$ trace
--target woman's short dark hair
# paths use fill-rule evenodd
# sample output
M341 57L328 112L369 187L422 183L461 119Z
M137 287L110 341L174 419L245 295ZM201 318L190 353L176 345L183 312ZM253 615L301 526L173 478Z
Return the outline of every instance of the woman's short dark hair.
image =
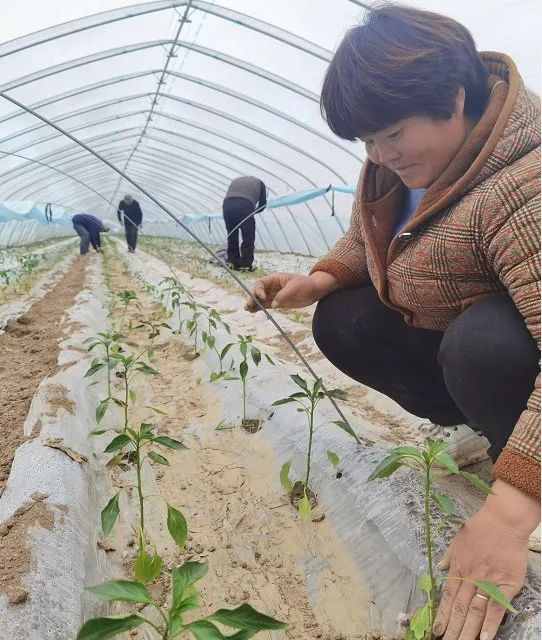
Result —
M488 72L478 52L472 35L463 25L448 17L435 13L392 4L384 4L369 10L362 24L353 28L345 35L334 56L326 73L321 94L321 112L332 131L342 138L349 140L384 129L405 118L413 116L426 116L438 120L449 119L453 113L458 89L462 85L466 91L465 114L476 118L483 112L489 95Z

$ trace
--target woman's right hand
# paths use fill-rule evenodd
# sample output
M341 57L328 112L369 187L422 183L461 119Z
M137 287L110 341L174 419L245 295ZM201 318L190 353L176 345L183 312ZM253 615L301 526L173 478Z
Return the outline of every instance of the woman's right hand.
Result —
M315 272L309 276L283 272L277 272L265 276L256 282L253 288L253 293L260 302L264 308L278 308L295 309L310 306L329 293L340 287L334 276L324 272ZM252 298L248 298L244 306L247 311L254 312L260 310Z

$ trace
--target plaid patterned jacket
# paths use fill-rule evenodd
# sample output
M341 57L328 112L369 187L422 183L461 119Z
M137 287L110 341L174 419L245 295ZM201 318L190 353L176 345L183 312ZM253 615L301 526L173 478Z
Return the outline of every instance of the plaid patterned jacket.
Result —
M345 286L372 281L384 303L404 314L405 321L413 326L444 331L461 312L476 300L497 293L507 292L521 313L530 332L540 348L540 119L536 106L525 89L513 61L506 55L486 51L482 56L490 71L491 96L484 114L446 170L427 190L412 217L401 231L412 235L392 238L392 229L403 193L404 185L391 171L367 161L361 171L349 230L311 270L329 272ZM540 376L505 448L494 466L495 475L533 496L540 496Z

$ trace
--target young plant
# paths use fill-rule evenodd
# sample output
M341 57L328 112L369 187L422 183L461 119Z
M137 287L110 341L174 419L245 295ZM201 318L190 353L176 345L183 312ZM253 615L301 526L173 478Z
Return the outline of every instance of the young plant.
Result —
M151 375L158 375L158 372L143 360L143 352L137 355L125 355L116 352L111 354L110 358L117 363L120 370L116 374L123 379L124 393L123 401L113 397L111 399L115 404L123 409L124 417L124 434L128 429L129 425L128 420L128 412L130 403L134 404L136 400L136 394L131 385L135 377L140 374Z
M135 614L121 616L96 618L85 623L79 632L76 640L95 640L115 637L120 634L146 624L153 628L162 640L171 640L187 633L196 640L224 640L228 639L246 640L265 630L277 630L285 628L286 624L257 611L246 603L234 609L219 609L210 615L188 622L184 617L187 612L196 609L200 603L200 598L195 586L196 582L205 576L208 570L208 563L186 562L172 570L170 580L170 604L169 609L157 603L143 584L138 581L110 581L87 590L108 601L129 602L145 605L157 611L159 615L158 621L152 621L148 618ZM225 635L216 624L223 625L236 631L231 635Z
M119 327L121 327L123 323L128 307L133 300L137 300L137 294L132 290L124 290L116 293L116 300L123 305L121 315L119 321Z
M435 464L443 465L450 473L461 476L485 494L491 493L491 488L481 479L474 474L460 470L454 459L445 453L446 443L441 440L427 439L425 448L412 446L401 446L390 451L388 456L376 467L369 477L369 481L388 477L403 466L418 468L423 474L425 544L427 557L427 571L418 580L418 586L426 595L426 603L413 614L406 631L405 640L434 640L432 629L436 612L436 598L439 582L435 576L433 563L434 547L434 539L444 522L462 522L453 513L455 506L453 502L448 496L434 492L432 484L431 468ZM512 612L516 612L505 596L494 583L483 580L474 580L448 575L445 579L455 579L473 583L480 590L503 607ZM431 503L443 514L435 528L431 516Z
M219 356L221 367L221 371L210 373L210 381L213 382L220 379L227 380L241 380L242 385L243 405L243 424L247 421L246 403L247 397L247 382L251 360L255 366L259 366L263 355L270 365L274 365L274 362L268 354L263 353L252 344L252 337L238 334L237 341L227 344L222 350ZM240 360L238 364L232 363L231 371L237 369L237 375L222 370L222 364L229 351L234 347L238 348L240 355Z
M179 326L180 327L172 332L174 333L181 334L183 326L185 322L182 317L181 312L181 305L186 297L189 301L193 301L193 295L175 278L171 276L163 278L160 282L160 286L162 287L161 299L166 299L166 305L169 298L172 309L177 311Z
M159 336L161 328L166 328L171 330L170 325L165 322L158 320L141 320L139 325L135 327L136 329L147 328L149 332L148 337L150 341L150 345L147 349L148 357L152 358L154 354L154 342L155 338Z
M291 460L283 464L280 473L281 484L288 495L292 498L300 498L297 505L302 518L308 518L316 501L316 496L310 488L310 479L314 434L317 428L314 422L316 408L319 402L325 398L346 399L346 393L339 389L324 390L322 379L318 378L311 387L301 376L295 374L290 377L300 390L284 398L275 401L271 406L279 406L292 403L298 404L297 411L306 414L308 430L308 444L306 456L306 465L304 481L298 481L292 485L289 475L291 464ZM348 423L341 421L332 422L359 442L358 438ZM338 455L331 451L327 451L327 458L335 468L339 462Z
M204 307L204 313L207 317L207 329L202 331L202 341L205 347L208 347L214 351L218 358L220 371L222 371L223 361L221 357L221 352L218 351L216 344L216 338L214 333L218 328L219 326L225 330L228 334L232 334L229 326L222 318L216 310L208 307Z
M203 311L206 307L192 300L183 302L182 301L181 305L187 306L191 313L191 317L185 324L190 337L193 337L194 341L194 356L195 358L199 356L198 347L198 336L199 330L198 319L203 315Z
M135 577L139 580L146 581L148 573L153 574L161 563L155 552L152 556L146 553L145 546L146 535L144 502L146 498L143 491L141 471L145 457L160 465L169 465L169 461L165 457L153 450L148 449L153 445L159 445L176 450L186 450L185 446L180 442L169 437L156 435L152 424L141 423L137 430L128 428L122 433L115 436L106 447L104 452L118 456L121 451L125 457L134 461L135 467L139 509L139 552L135 567ZM182 548L186 542L187 528L186 521L182 513L166 502L167 514L167 528L176 544ZM109 535L120 512L119 499L122 489L108 502L101 514L102 527L104 535ZM90 435L102 435L106 430L95 429Z
M121 348L119 342L122 336L120 333L112 332L99 332L94 336L90 337L83 342L89 352L96 350L102 351L97 357L93 359L90 367L85 374L84 378L92 376L105 367L107 372L107 398L99 404L105 403L99 413L97 408L96 418L98 424L103 416L112 397L111 380L111 372L116 368L118 361L111 356L120 352Z

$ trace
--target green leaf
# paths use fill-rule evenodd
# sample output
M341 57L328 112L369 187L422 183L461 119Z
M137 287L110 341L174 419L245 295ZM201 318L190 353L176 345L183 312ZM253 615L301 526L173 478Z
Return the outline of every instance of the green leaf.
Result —
M401 456L401 457L406 456L413 457L418 459L423 460L422 452L414 446L402 446L393 449L390 451L390 455Z
M517 613L517 611L508 600L498 586L491 582L483 580L474 580L474 582L478 588L485 592L489 596L496 602L503 607L513 613Z
M224 609L220 609L207 618L233 628L238 629L251 631L270 630L276 630L285 628L286 624L257 611L246 603L232 610Z
M152 602L151 597L145 586L138 581L116 580L112 580L93 587L86 588L88 591L108 601L119 601L143 603L148 604Z
M264 356L268 362L270 364L274 366L275 364L273 360L269 355L264 353Z
M332 389L326 391L325 394L326 395L333 398L342 400L346 400L347 396L346 392L340 389Z
M137 580L144 583L151 581L157 578L161 571L162 565L162 561L156 552L152 555L146 553L143 547L141 547L134 565L134 574Z
M307 519L310 517L312 510L310 503L308 499L305 491L303 496L299 502L298 509L302 519Z
M420 590L426 592L424 593L430 594L431 592L432 585L431 584L431 578L429 574L425 573L420 576L417 582L417 585Z
M167 527L170 534L173 539L180 548L183 548L186 542L188 532L188 528L186 520L183 514L167 503Z
M432 493L431 497L439 507L443 514L448 515L453 513L455 506L452 500L448 496L440 494L436 494Z
M147 408L151 410L156 413L163 415L168 415L167 412L155 407L147 405L145 405L145 408Z
M327 455L328 459L332 465L332 466L336 467L339 464L340 460L337 454L331 451L327 451Z
M155 442L166 447L177 450L187 450L188 448L183 444L179 441L173 439L167 436L158 436L153 438L153 442Z
M345 421L340 420L338 421L333 421L333 424L337 425L337 426L350 435L355 439L357 439L357 435L356 434L350 425Z
M147 455L154 462L161 465L168 466L169 466L169 462L166 458L155 452L151 451L149 451Z
M136 394L134 390L130 389L129 392L129 397L132 404L135 404L136 398Z
M159 375L158 371L153 368L149 365L145 363L140 363L138 367L137 366L137 370L143 373L151 375Z
M88 433L88 437L94 436L98 436L103 434L110 430L108 429L103 428L103 429L97 427L93 429Z
M459 468L455 460L449 455L442 452L435 456L435 460L441 463L447 469L453 474L459 474Z
M113 496L101 513L101 519L102 529L105 536L109 535L119 514L119 501L120 491Z
M100 402L96 408L95 415L96 419L96 423L99 424L103 418L106 412L107 408L109 404L110 398L106 398Z
M261 361L261 353L256 347L252 347L251 350L251 355L254 362L257 367Z
M488 495L492 493L492 488L483 480L474 474L469 472L463 471L459 471L460 475L466 479L467 481L485 494Z
M308 391L308 386L306 381L297 374L294 374L290 376L294 383L303 389L307 391Z
M111 398L111 399L114 403L115 404L120 407L123 408L126 406L124 401L121 400L114 397Z
M428 438L427 440L429 447L429 451L431 455L435 456L447 448L448 444L443 440L432 440Z
M214 348L215 344L216 344L216 340L215 336L209 335L207 339L207 343L208 345L211 349Z
M227 636L223 635L213 623L205 620L201 620L188 624L185 628L191 632L197 640L226 640Z
M408 627L405 631L405 636L404 640L416 640L416 638L413 631L409 628Z
M127 615L129 616L109 617L100 617L87 621L81 628L77 636L77 640L106 640L126 631L133 629L146 622L145 618L137 615Z
M123 448L131 443L131 440L128 435L122 434L115 437L109 444L104 451L104 453L113 453Z
M295 399L288 397L289 398L284 398L273 402L271 406L278 406L290 403L295 402Z
M197 562L185 562L184 564L173 569L171 574L172 604L170 612L176 613L186 595L185 591L208 573L208 564Z
M412 631L416 640L423 640L425 633L428 629L430 625L430 609L428 604L427 604L417 609L412 618L410 622L410 628Z
M105 363L95 362L94 362L87 371L84 376L84 379L93 375L98 371L102 369L105 365Z
M367 481L371 481L375 479L381 479L389 476L393 474L403 464L400 459L396 456L390 455L380 462L370 475Z
M239 372L242 380L245 380L247 376L248 372L248 365L246 361L242 361L239 366Z
M293 486L289 478L289 476L291 465L291 460L283 464L280 471L280 481L283 488L285 492L289 495L292 493Z

